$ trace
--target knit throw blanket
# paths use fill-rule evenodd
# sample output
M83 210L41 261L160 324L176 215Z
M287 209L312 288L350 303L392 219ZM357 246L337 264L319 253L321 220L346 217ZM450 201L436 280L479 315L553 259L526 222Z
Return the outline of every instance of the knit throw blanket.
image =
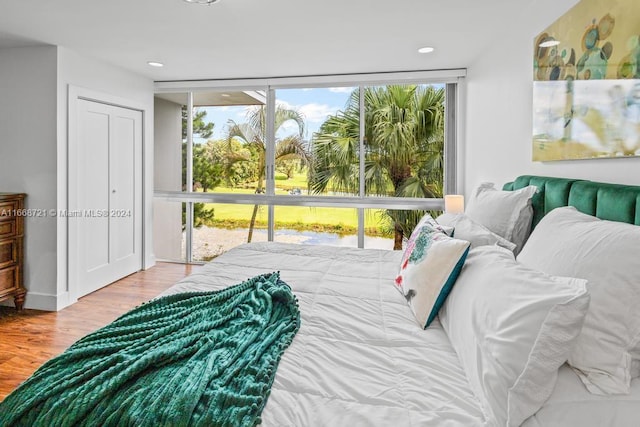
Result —
M134 309L107 326L81 339L62 354L46 363L0 404L0 426L70 426L74 425L99 426L123 425L140 426L253 426L260 423L260 415L266 403L280 357L291 342L300 326L299 312L296 299L288 285L281 281L278 272L255 277L237 285L219 291L183 293L159 298Z

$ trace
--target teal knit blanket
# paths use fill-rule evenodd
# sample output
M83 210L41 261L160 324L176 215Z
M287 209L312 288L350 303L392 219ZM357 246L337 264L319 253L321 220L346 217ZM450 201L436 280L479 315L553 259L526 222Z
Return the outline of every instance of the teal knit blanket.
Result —
M162 297L142 305L103 328L81 339L62 354L46 363L0 404L0 426L24 425L29 426L253 426L260 423L260 415L266 403L280 358L299 329L300 319L297 301L288 285L280 280L279 272L255 277L237 285L216 292L190 292Z

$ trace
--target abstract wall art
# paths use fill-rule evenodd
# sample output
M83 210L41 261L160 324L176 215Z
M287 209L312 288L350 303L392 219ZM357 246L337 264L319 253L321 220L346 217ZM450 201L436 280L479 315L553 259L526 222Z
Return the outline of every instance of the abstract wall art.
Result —
M533 161L542 161L640 156L640 0L582 0L534 39L533 126Z

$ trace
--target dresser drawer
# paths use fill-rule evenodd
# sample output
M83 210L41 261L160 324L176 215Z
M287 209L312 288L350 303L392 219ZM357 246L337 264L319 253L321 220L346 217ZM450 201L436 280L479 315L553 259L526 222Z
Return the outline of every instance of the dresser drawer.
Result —
M0 201L0 219L5 218L11 217L15 217L15 211L19 210L23 208L21 200L17 199L9 200L4 200Z
M11 239L7 240L0 241L0 269L10 266L18 262L18 258L19 251L18 244L19 244L17 239Z
M13 291L19 287L19 266L14 266L1 270L0 271L0 297L9 292Z
M17 221L15 218L7 219L3 220L0 216L0 240L3 239L12 237L17 235Z

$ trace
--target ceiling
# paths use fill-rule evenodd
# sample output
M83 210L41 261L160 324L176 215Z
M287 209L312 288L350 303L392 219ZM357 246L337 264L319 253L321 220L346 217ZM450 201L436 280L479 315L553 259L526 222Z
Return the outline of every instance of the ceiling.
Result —
M222 0L210 6L187 3L181 0L1 0L0 5L0 48L42 44L62 46L116 65L158 81L291 76L461 68L467 67L498 39L527 17L527 11L536 6L534 0L331 0L309 2L302 0ZM427 45L435 47L435 53L417 54L417 48ZM160 61L166 65L161 68L151 68L146 61Z

